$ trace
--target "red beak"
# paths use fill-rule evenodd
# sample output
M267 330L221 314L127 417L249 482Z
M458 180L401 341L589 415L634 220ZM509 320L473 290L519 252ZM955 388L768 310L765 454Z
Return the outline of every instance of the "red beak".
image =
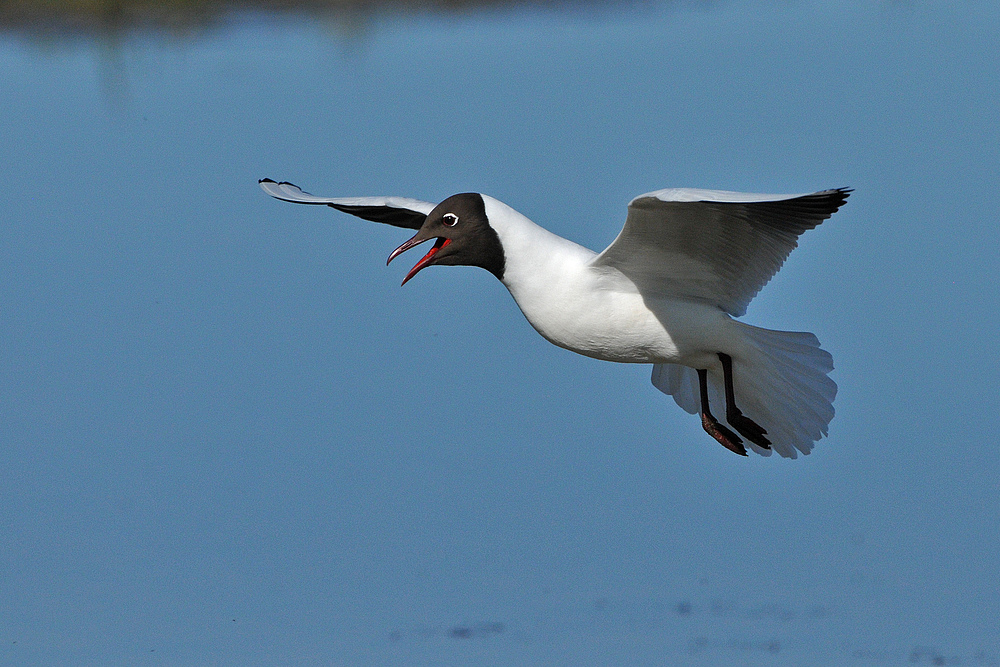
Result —
M437 252L450 243L450 239L437 237L434 245L428 252L408 273L402 282L401 286L405 284L422 269L431 263ZM413 247L422 243L430 239L419 239L415 236L402 244L390 254L387 260L387 265L399 255Z

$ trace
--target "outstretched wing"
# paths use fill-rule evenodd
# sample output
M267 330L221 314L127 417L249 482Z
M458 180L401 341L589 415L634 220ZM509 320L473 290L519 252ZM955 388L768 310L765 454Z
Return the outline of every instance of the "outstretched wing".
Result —
M260 180L259 184L266 193L280 200L296 203L320 205L327 205L339 210L367 220L404 228L420 229L427 215L435 208L434 204L413 199L398 197L376 197L330 198L318 197L305 192L293 184L286 182L277 182L266 178Z
M615 241L594 260L594 266L609 266L620 270L645 294L700 299L714 303L734 316L742 315L751 300L778 270L797 243L798 236L827 219L845 203L851 189L841 188L811 194L769 195L690 189L666 189L642 195L630 201L625 226Z

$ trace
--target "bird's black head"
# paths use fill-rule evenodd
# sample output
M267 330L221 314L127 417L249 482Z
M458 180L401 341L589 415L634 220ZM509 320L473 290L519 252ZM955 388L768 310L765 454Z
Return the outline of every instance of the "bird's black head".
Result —
M425 221L414 237L399 246L388 258L387 264L400 254L413 247L431 239L436 239L434 246L410 271L404 280L403 285L422 269L433 264L478 266L490 271L499 279L503 277L505 261L502 245L496 232L490 225L482 196L477 193L464 193L451 196L435 207L427 216Z

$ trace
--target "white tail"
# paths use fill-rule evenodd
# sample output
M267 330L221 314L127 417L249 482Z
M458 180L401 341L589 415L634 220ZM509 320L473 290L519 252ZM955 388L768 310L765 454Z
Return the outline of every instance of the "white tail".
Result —
M834 415L833 401L837 392L836 383L827 376L833 369L832 355L820 348L819 340L812 333L773 331L734 321L744 334L748 349L745 355L733 355L733 379L736 402L742 412L765 429L773 450L784 457L796 458L799 451L807 455L819 439L828 434L828 426ZM653 366L652 383L661 391L672 396L681 408L693 415L700 411L700 400L696 369L673 364L658 364ZM721 369L708 372L709 398L713 414L721 421L725 416L724 387ZM762 455L770 455L770 451L746 441L747 446Z

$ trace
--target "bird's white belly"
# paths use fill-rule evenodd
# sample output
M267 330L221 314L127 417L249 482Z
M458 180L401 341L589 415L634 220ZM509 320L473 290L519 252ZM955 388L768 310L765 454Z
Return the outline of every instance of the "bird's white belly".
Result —
M597 294L583 303L569 302L563 307L532 315L525 313L529 321L543 337L555 344L578 353L603 360L628 363L642 363L658 360L672 359L678 356L677 346L670 334L662 325L637 294Z
M499 230L507 256L503 281L530 324L545 338L556 345L589 357L621 363L676 363L698 368L712 368L719 364L716 352L730 350L734 344L735 322L717 306L701 301L673 298L643 296L632 281L615 268L593 265L595 253L535 226L525 219L523 228Z
M728 331L729 317L717 308L703 303L680 300L647 301L638 292L588 288L578 283L557 291L559 298L553 298L552 284L544 295L512 294L531 325L545 338L554 344L586 356L608 361L627 363L679 363L696 367L716 364L715 352L725 344L717 339Z

